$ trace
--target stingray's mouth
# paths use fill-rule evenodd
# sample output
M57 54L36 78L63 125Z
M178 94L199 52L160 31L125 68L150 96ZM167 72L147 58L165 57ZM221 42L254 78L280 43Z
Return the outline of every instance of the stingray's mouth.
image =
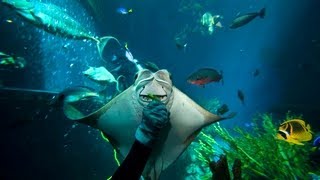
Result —
M146 101L144 102L148 102L154 100L166 101L167 99L167 95L158 95L150 94L146 95L140 94L139 96L141 100Z

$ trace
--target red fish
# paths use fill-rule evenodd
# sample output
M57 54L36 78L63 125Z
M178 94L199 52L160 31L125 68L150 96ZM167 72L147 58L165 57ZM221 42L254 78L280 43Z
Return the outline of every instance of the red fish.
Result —
M210 68L202 68L200 69L199 69L195 72L190 75L187 79L187 82L192 84L199 85L204 87L204 85L213 82L219 82L223 80L222 72L219 73L217 70Z

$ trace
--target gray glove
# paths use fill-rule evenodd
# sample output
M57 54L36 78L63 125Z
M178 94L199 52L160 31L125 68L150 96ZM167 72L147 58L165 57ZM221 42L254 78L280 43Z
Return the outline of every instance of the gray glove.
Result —
M135 136L136 140L137 140L141 143L149 147L151 147L155 141L158 137L161 129L167 125L169 121L169 114L170 114L167 110L165 105L161 102L156 100L153 100L144 108L143 113L142 120L136 131Z

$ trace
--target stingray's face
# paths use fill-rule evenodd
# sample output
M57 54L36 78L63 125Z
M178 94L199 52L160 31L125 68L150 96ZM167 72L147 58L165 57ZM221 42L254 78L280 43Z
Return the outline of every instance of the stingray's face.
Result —
M172 94L172 81L170 77L170 73L166 70L160 70L154 73L149 70L145 69L141 71L136 75L135 86L135 90L136 96L139 96L139 101L140 103L145 105L149 103L154 98L155 98L166 104L168 103Z

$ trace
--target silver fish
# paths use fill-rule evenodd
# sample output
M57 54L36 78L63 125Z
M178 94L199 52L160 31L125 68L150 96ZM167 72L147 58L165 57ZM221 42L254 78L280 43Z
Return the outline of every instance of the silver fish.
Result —
M233 29L243 26L247 24L257 17L258 16L262 18L266 17L265 16L265 12L266 10L267 9L263 8L258 12L252 13L248 13L244 15L240 16L233 20L233 21L229 27L232 29Z
M71 39L86 40L94 40L97 44L98 51L101 57L102 57L103 50L106 45L111 38L119 42L115 37L110 36L106 36L98 38L93 35L88 31L78 22L74 19L64 10L54 4L50 4L38 2L30 2L26 0L3 0L2 4L8 7L13 10L26 21L27 21L39 28L40 28L52 34L61 36L67 38Z

